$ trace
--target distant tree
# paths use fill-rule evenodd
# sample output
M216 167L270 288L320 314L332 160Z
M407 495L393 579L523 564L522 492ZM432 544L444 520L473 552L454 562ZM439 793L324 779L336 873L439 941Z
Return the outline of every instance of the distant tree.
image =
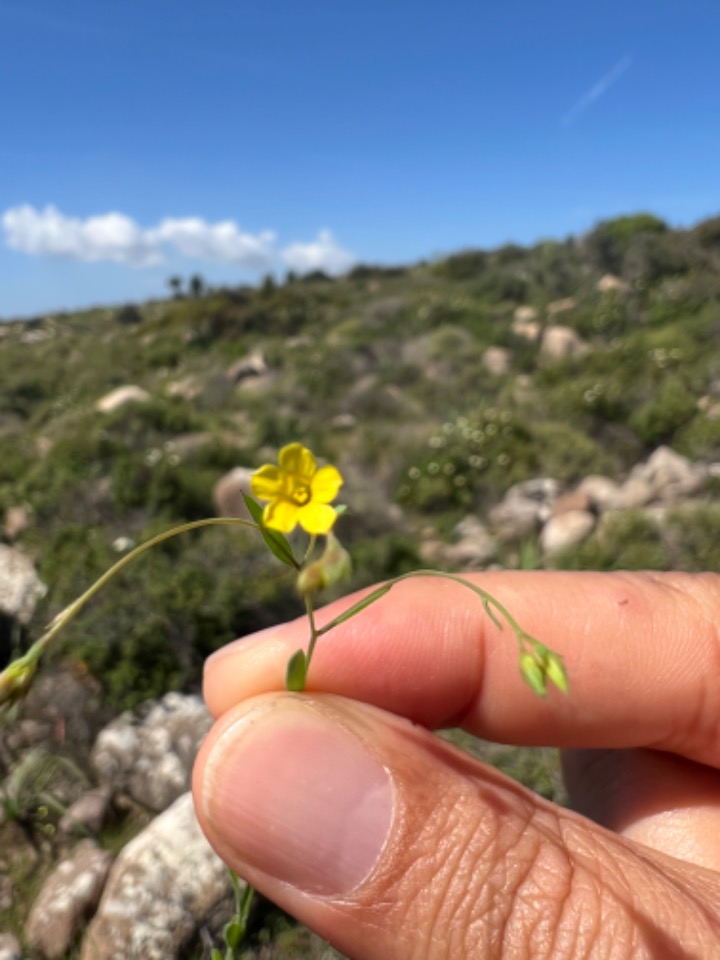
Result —
M481 250L464 250L439 262L435 269L436 273L451 280L457 280L474 279L484 271L488 262L488 254Z
M195 298L199 298L205 293L206 287L204 279L200 274L194 274L189 281L189 291L191 296Z
M274 276L269 272L263 279L260 288L260 292L261 296L270 296L276 292L277 286Z
M174 297L179 299L182 295L183 278L177 275L174 275L167 279L167 285L170 289Z
M297 273L293 270L288 270L285 277L285 285L290 285L295 283L298 281L298 277Z
M696 236L702 246L709 247L720 247L720 215L698 223L693 229L692 233Z
M630 216L624 216L600 222L585 239L585 246L589 255L599 269L616 274L621 274L625 257L634 241L639 237L645 235L656 236L667 232L668 226L663 220L649 213L640 213Z
M140 323L142 320L142 315L138 307L132 304L127 304L127 305L120 307L115 313L114 319L119 323L125 325L134 325Z
M303 283L323 282L329 282L333 279L323 271L318 269L303 275L302 280Z

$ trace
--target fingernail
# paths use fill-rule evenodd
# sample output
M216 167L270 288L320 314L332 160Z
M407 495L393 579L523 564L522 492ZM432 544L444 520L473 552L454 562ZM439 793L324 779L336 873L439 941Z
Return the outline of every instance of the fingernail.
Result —
M381 855L392 824L393 789L389 774L356 735L323 714L310 702L301 699L285 698L256 708L228 728L214 745L207 761L203 805L211 828L241 861L304 892L322 896L349 894L369 876Z

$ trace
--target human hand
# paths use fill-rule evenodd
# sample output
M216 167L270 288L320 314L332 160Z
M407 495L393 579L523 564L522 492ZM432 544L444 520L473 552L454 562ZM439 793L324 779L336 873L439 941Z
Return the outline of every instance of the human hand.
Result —
M412 579L399 584L387 597L321 638L304 695L282 692L288 656L306 641L307 621L296 621L224 648L207 664L204 695L217 722L197 760L194 785L198 816L209 839L226 862L267 896L356 960L641 960L716 960L720 955L720 646L717 626L720 578L713 576L519 572L470 576L499 598L527 630L563 655L570 679L570 695L538 699L520 678L513 638L502 636L470 592L448 581ZM571 803L580 814L556 807L427 732L452 725L497 742L561 746ZM318 612L319 625L351 602L348 598Z

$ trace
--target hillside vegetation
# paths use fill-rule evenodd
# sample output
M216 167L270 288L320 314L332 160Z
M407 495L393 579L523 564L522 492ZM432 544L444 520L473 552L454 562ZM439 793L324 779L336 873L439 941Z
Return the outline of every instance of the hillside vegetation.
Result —
M551 477L560 492L574 489L589 474L621 480L661 445L706 466L720 460L720 217L679 232L647 213L602 223L582 239L465 252L408 268L358 267L341 280L316 275L126 307L51 316L0 325L0 514L22 506L27 523L11 538L34 559L48 592L27 631L32 635L133 544L178 522L213 515L213 487L229 470L274 460L279 446L299 439L345 474L343 498L351 507L337 529L354 556L354 587L434 561L457 568L451 548L470 516L492 527L491 512L515 483ZM196 688L204 656L237 635L301 612L288 579L250 534L213 529L171 541L117 579L66 632L63 651L100 679L109 700L124 707L172 688ZM502 565L715 569L720 563L720 508L712 470L700 496L658 514L641 507L617 512L573 548L546 555L533 531L497 538L491 562ZM128 384L146 391L104 413L95 405L112 390Z

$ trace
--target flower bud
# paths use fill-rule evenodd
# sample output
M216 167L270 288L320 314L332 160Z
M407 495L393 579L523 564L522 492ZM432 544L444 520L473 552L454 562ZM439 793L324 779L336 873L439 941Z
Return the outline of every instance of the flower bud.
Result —
M550 650L545 667L545 674L548 680L552 683L563 693L567 693L569 688L567 673L561 657Z
M297 581L297 589L302 594L310 594L335 584L347 578L351 571L351 561L349 553L344 549L335 535L331 531L326 538L326 544L322 554L318 559L300 571Z
M32 683L36 670L37 664L35 660L29 662L22 657L8 665L5 670L0 673L0 706L11 706L27 694Z
M521 655L519 663L521 672L523 677L533 691L538 695L542 697L546 696L547 690L547 683L545 671L532 654L526 652Z

